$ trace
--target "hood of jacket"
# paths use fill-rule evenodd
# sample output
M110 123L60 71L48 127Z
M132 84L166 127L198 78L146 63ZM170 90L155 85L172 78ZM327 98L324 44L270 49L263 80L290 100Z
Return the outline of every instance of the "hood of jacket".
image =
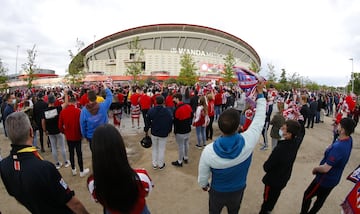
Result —
M222 136L220 137L214 142L213 147L215 152L218 156L222 158L233 159L237 157L241 152L245 144L244 139L239 133L229 136Z
M96 115L98 113L99 109L99 104L95 102L94 103L90 103L86 104L86 109L91 113L89 114Z

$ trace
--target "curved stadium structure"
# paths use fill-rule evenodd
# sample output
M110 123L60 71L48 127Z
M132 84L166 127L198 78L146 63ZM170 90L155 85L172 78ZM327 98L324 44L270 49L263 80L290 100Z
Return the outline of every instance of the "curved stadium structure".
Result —
M133 28L115 33L96 41L85 48L81 52L85 57L85 72L89 74L102 74L109 76L115 80L130 80L131 76L126 76L127 64L133 62L135 58L134 53L129 48L129 44L137 37L144 54L141 60L141 66L143 70L142 78L152 76L162 80L172 77L178 76L181 68L180 61L182 54L187 53L193 57L195 64L198 69L196 72L201 78L219 80L224 67L224 59L229 51L233 53L236 62L235 66L248 67L253 61L259 68L261 64L260 58L256 51L247 43L239 38L223 31L203 26L184 24L154 24Z

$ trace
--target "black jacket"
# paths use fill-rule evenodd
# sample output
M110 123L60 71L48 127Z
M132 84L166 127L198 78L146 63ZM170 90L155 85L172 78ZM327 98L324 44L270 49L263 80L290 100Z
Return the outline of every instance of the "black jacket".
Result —
M275 148L272 152L267 161L264 163L263 168L266 173L262 180L264 184L274 187L280 188L284 188L290 178L294 161L295 161L298 149L298 145L294 139L289 140L280 140Z

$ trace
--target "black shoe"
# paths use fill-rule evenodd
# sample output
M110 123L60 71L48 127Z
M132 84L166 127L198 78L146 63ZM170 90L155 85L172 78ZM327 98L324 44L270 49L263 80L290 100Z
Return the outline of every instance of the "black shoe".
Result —
M163 166L158 168L159 170L163 170L165 168L165 164L164 162Z
M44 148L41 148L41 152L44 153L45 152Z
M183 158L183 162L186 164L188 164L188 159Z
M172 165L178 167L182 167L182 163L180 163L176 160L177 161L172 162Z

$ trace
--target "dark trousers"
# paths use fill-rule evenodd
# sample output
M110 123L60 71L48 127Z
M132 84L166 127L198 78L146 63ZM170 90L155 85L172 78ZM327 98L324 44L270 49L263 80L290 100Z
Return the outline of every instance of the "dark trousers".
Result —
M44 150L44 142L43 138L44 136L44 132L40 124L38 131L39 129L39 136L40 142L41 150Z
M148 113L149 109L142 109L141 112L142 110L142 114L144 122L145 127L147 127L147 111Z
M304 194L302 203L301 214L314 214L316 213L320 210L331 191L334 187L324 187L320 186L318 182L314 179L307 189L306 190ZM313 207L309 210L313 196L314 197L316 196L317 197L315 203L314 201Z
M314 121L315 115L313 114L309 114L308 120L307 123L307 128L309 128L310 124L312 129L314 125Z
M206 139L212 139L213 135L213 126L214 116L211 116L209 117L210 121L206 128Z
M76 152L79 168L81 173L83 170L83 161L81 145L81 140L75 141L71 141L67 140L67 142L69 150L70 161L72 169L75 169L74 152L75 150Z
M220 214L223 207L227 207L228 214L238 214L242 200L245 187L243 189L233 192L218 192L212 189L210 189L209 194L209 213L212 214Z
M273 209L281 193L282 188L273 187L266 185L265 186L263 196L263 202L259 214L266 214L270 213Z

